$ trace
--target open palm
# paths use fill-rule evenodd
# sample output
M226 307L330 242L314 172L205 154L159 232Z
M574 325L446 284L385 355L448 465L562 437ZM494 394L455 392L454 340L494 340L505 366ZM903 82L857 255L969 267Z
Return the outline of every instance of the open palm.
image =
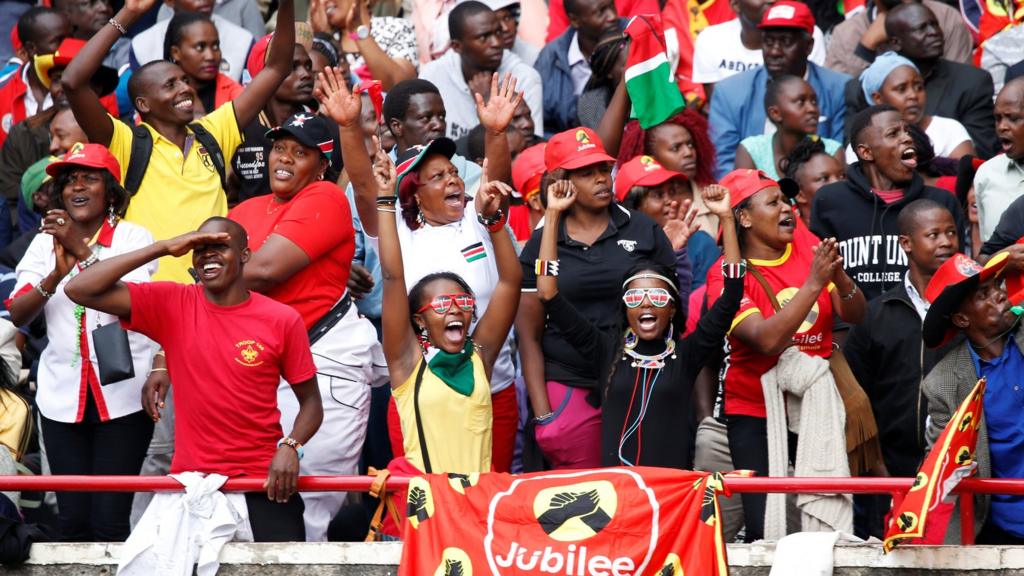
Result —
M474 94L477 106L477 113L482 125L488 130L494 132L503 132L510 124L516 110L523 98L523 94L515 92L516 80L511 74L506 75L499 88L499 74L492 74L490 96L485 104L482 95L478 93Z
M320 75L320 87L317 88L315 96L320 104L320 110L340 126L346 127L351 126L359 121L361 109L361 98L348 90L341 72L338 68L328 67Z

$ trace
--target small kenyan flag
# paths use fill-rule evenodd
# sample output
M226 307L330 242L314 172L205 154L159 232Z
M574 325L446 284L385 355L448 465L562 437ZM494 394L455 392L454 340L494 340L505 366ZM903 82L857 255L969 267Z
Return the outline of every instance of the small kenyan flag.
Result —
M464 248L461 251L467 262L473 262L487 257L486 250L482 242L478 242Z

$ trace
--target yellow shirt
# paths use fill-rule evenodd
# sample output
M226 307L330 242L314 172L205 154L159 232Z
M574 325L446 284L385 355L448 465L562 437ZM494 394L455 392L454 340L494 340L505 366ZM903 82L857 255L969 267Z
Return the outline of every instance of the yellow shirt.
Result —
M491 471L492 436L492 412L490 386L480 357L474 352L471 358L475 382L472 394L468 397L459 394L442 381L428 368L424 371L419 398L423 429L433 473L470 473ZM402 428L405 458L419 470L424 470L416 423L414 403L415 378L420 366L419 362L408 379L393 390Z
M209 217L227 215L227 202L218 173L207 151L191 135L187 140L184 152L173 143L159 134L148 124L142 123L150 132L153 142L153 149L150 161L137 193L131 200L125 219L147 228L156 240L164 240L195 230ZM198 121L207 129L220 145L225 161L229 161L242 140L233 105L229 102ZM123 180L128 168L133 138L132 129L126 124L112 117L114 129L109 148L120 164ZM152 279L189 283L195 282L187 272L191 265L191 253L179 258L161 257L158 271Z
M29 406L26 401L16 394L6 390L0 389L0 448L5 447L9 450L13 459L19 462L28 444L29 423Z

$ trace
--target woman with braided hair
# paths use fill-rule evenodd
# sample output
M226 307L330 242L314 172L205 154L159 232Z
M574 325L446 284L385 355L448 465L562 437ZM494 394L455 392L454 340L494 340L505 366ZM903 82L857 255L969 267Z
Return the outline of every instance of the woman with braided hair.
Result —
M820 139L804 139L793 148L779 163L783 176L793 180L799 185L799 191L794 198L800 219L809 227L811 215L811 209L813 198L818 189L826 185L846 178L844 165L826 150L824 142Z
M674 271L650 261L639 261L627 271L622 287L618 330L602 331L559 292L557 239L560 218L576 202L577 190L570 180L559 180L550 186L539 255L536 263L538 296L545 305L548 322L556 326L581 355L599 362L599 390L602 396L601 427L601 466L649 466L692 468L693 440L692 397L695 377L709 356L722 345L731 321L739 309L745 274L727 189L716 185L703 188L704 202L722 219L725 254L722 266L724 281L722 295L701 319L694 333L682 339L684 305Z
M578 100L577 113L581 126L597 129L617 86L622 82L625 68L627 38L621 26L616 27L603 33L594 47L589 61L591 76Z

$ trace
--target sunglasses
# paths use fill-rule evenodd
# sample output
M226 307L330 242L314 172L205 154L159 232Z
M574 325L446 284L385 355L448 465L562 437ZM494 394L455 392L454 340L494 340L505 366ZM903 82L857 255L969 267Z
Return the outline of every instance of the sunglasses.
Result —
M431 308L435 313L443 315L449 311L453 304L459 307L461 310L469 312L473 311L475 306L475 297L466 293L460 293L456 294L445 294L434 297L430 302L419 309L416 313L421 313Z
M650 299L652 305L658 308L664 308L675 299L666 288L655 288L632 288L625 291L622 297L623 302L627 307L631 309L639 307L643 302L645 297Z

